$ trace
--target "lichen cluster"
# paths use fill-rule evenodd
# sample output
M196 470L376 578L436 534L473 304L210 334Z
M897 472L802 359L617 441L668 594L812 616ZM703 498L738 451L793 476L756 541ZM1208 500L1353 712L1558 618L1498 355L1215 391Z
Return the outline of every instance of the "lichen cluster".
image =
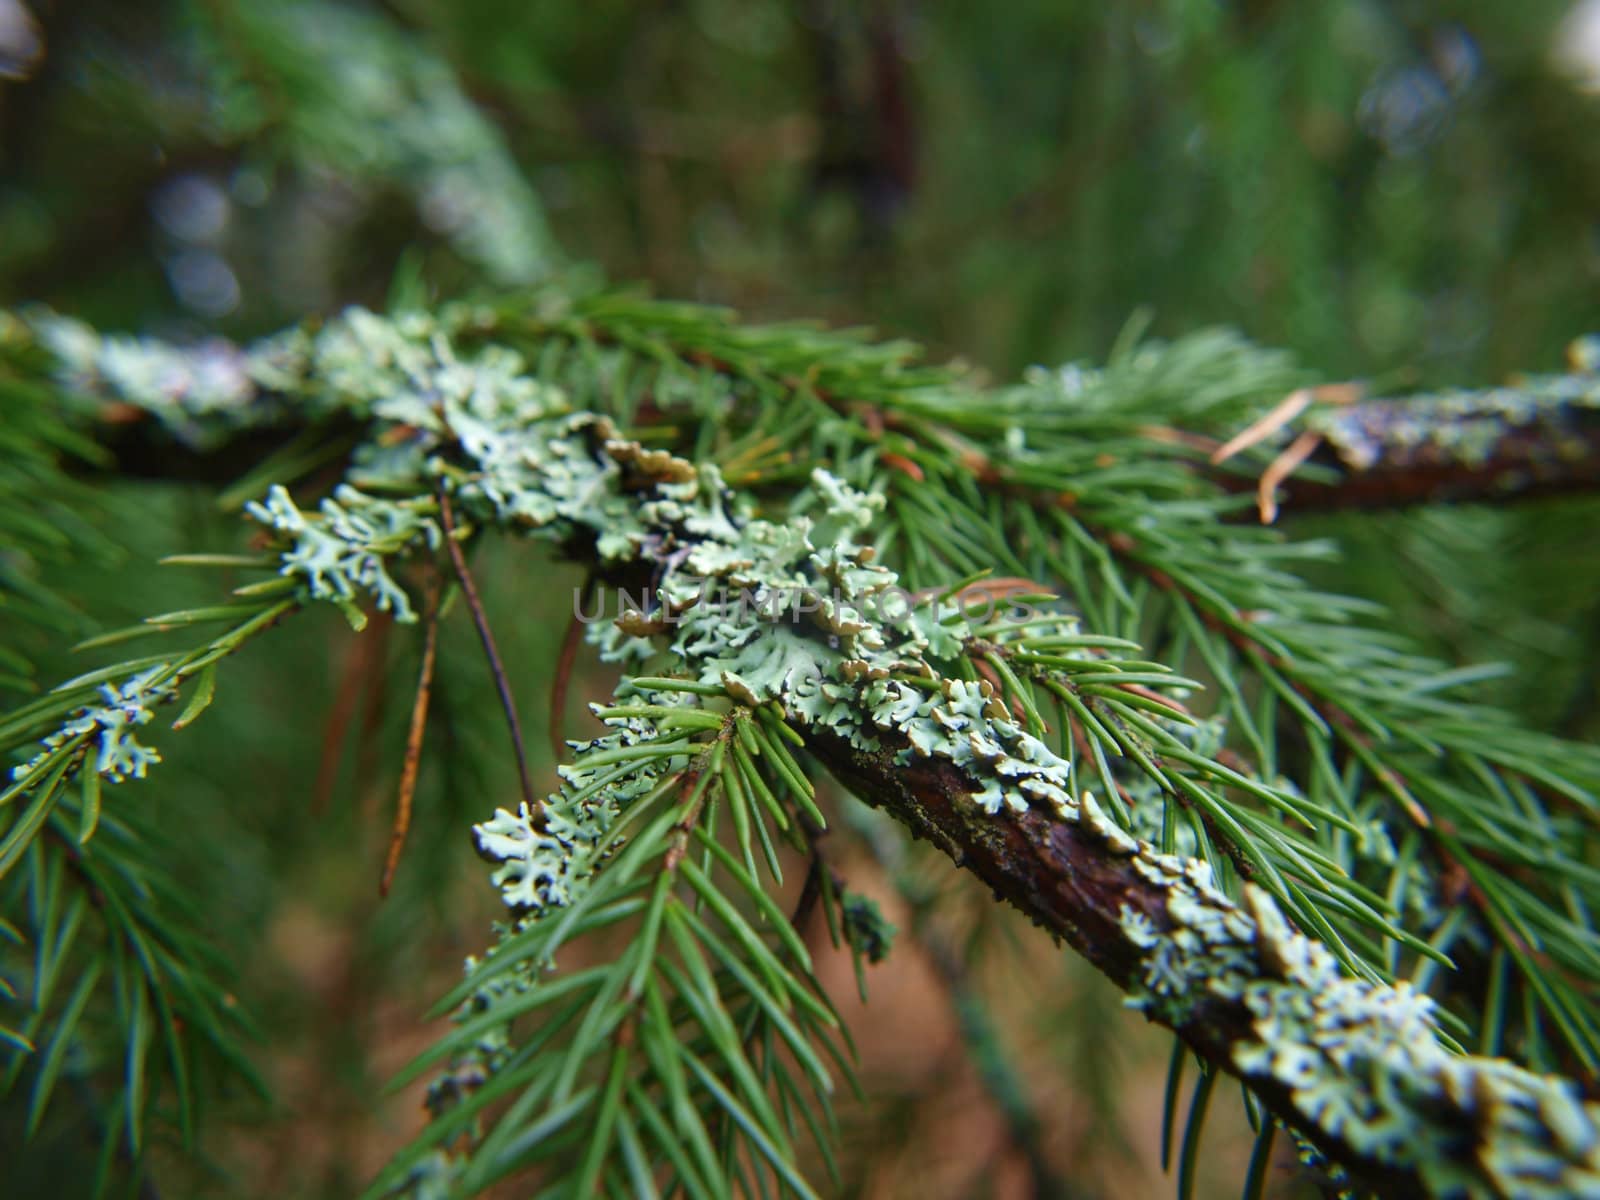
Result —
M1186 1009L1209 1002L1247 1009L1252 1036L1235 1040L1231 1064L1244 1078L1264 1079L1285 1089L1306 1130L1318 1132L1372 1164L1416 1170L1432 1195L1555 1197L1600 1195L1600 1104L1586 1101L1572 1081L1528 1071L1504 1060L1453 1054L1440 1044L1433 1000L1403 981L1392 985L1345 975L1327 948L1291 928L1268 893L1247 883L1241 904L1216 891L1203 864L1159 855L1142 841L1131 849L1135 869L1165 892L1163 921L1131 907L1123 909L1122 931L1142 955L1143 988L1129 1002L1179 1025ZM1127 845L1102 825L1109 844Z
M83 707L63 725L43 740L43 749L34 758L13 768L12 777L19 780L26 778L59 747L79 739L87 739L93 769L112 783L145 776L148 767L161 761L158 749L141 744L135 732L154 718L154 707L174 700L178 689L170 682L154 682L158 676L171 674L167 664L158 664L120 683L110 682L100 685L102 704Z
M347 602L363 594L371 597L379 610L392 612L399 622L412 622L417 619L406 592L392 578L385 563L421 545L437 550L442 535L436 522L428 514L432 501L392 501L370 496L348 485L341 485L331 498L323 500L314 519L301 511L284 488L274 485L265 501L248 503L247 513L266 527L293 540L292 546L281 554L281 574L303 577L311 597Z
M601 868L612 826L630 804L650 792L662 777L683 768L689 758L687 752L650 759L635 769L618 771L615 766L637 748L659 746L664 735L644 720L611 719L616 732L590 741L571 743L576 761L559 769L564 789L549 796L534 811L524 802L516 810L498 809L492 818L473 827L479 855L498 866L491 877L508 908L522 917L571 906L577 892ZM682 734L665 738L668 744L681 742Z
M149 414L185 443L202 449L220 443L244 422L257 423L269 416L261 410L251 355L218 338L184 350L155 340L119 335L102 335L80 320L39 312L28 325L43 346L55 357L57 382L68 394L111 397Z
M1215 890L1203 863L1160 855L1140 841L1129 850L1138 873L1164 891L1164 920L1128 906L1123 913L1123 933L1140 952L1143 987L1129 1002L1180 1026L1186 1010L1205 1004L1246 1008L1252 1035L1233 1042L1231 1064L1245 1078L1264 1079L1286 1090L1307 1131L1315 1131L1374 1165L1414 1169L1432 1195L1554 1197L1600 1194L1600 1105L1586 1101L1571 1081L1528 1071L1503 1060L1453 1054L1440 1043L1433 1001L1403 981L1392 986L1344 974L1327 948L1292 929L1266 891L1247 883L1241 904ZM1127 845L1101 823L1109 844Z
M1264 891L1247 886L1243 900L1254 927L1255 976L1240 980L1225 972L1207 983L1231 998L1235 988L1251 1014L1256 1041L1240 1040L1233 1048L1233 1065L1247 1078L1267 1076L1287 1089L1306 1125L1375 1163L1413 1168L1433 1195L1563 1197L1600 1195L1600 1104L1586 1100L1571 1080L1534 1073L1503 1059L1452 1054L1438 1040L1433 1001L1403 982L1390 986L1343 975L1326 947L1293 930Z

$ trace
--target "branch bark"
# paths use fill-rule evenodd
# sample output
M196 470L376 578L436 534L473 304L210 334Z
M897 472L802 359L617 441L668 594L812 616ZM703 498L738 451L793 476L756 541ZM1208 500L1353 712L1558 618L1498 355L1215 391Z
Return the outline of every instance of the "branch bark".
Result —
M1338 477L1327 481L1297 471L1279 489L1279 506L1293 513L1393 509L1433 503L1502 502L1562 494L1600 491L1600 385L1590 392L1555 395L1509 388L1408 398L1378 399L1317 409L1307 429L1319 438L1305 464L1335 471ZM1246 474L1218 471L1214 478L1229 491L1256 491L1257 479Z
M1187 902L1180 890L1152 879L1133 856L1112 849L1092 821L1060 819L1039 808L987 815L971 801L981 785L948 760L916 758L898 765L892 738L878 751L863 751L827 728L801 727L808 748L854 794L891 814L985 882L997 896L1082 955L1124 990L1137 995L1148 985L1149 949L1130 935L1129 913L1139 914L1165 937L1171 937L1189 922L1174 906ZM1561 1081L1520 1071L1497 1059L1446 1058L1445 1083L1407 1076L1408 1064L1374 1062L1355 1054L1341 1062L1339 1047L1306 1049L1327 1054L1378 1124L1402 1114L1418 1122L1411 1141L1398 1150L1369 1148L1358 1134L1362 1120L1347 1123L1348 1136L1308 1118L1308 1106L1328 1103L1275 1074L1237 1065L1254 1062L1265 1032L1260 999L1209 989L1184 1007L1146 1009L1151 1018L1170 1028L1207 1063L1244 1079L1269 1112L1378 1195L1526 1195L1531 1159L1510 1165L1507 1153L1531 1091L1513 1099L1502 1087L1548 1086L1583 1113L1588 1108ZM1541 1181L1559 1189L1600 1181L1595 1146L1544 1129L1533 1135L1551 1155L1534 1169L1556 1172ZM1294 980L1294 969L1279 958L1292 957L1298 934L1285 941L1258 908L1253 943L1266 975ZM1415 1108L1384 1093L1397 1084L1417 1091ZM1371 985L1379 1013L1388 1005L1385 991L1404 998L1407 990ZM1593 1112L1585 1122L1594 1133Z

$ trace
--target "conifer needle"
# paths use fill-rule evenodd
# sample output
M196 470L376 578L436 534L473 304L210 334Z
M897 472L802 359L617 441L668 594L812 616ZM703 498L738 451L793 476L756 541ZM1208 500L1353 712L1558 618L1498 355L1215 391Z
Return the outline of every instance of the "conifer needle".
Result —
M423 651L416 694L408 732L392 831L379 890L381 897L387 897L408 834L431 693L437 649L441 584L436 572L429 586Z

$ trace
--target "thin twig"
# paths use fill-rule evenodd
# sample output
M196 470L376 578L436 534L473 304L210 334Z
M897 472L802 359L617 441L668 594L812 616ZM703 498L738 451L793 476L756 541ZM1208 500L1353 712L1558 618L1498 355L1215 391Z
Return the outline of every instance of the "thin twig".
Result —
M790 924L803 938L805 928L821 899L823 886L823 873L830 869L820 849L813 846L808 869L802 889L790 918Z
M408 732L391 836L379 889L380 897L387 897L408 834L433 681L437 649L441 584L440 576L435 572L429 583L424 643L417 689Z
M709 785L703 788L683 817L673 828L667 851L663 859L663 871L675 872L688 853L688 839L697 821L709 789ZM688 769L680 776L679 789L680 797L692 795L705 770L703 760Z
M536 800L528 770L522 732L510 686L479 596L455 533L456 528L450 499L441 481L437 489L445 543L486 655L506 719L518 772L523 801L531 814L540 814L541 807Z

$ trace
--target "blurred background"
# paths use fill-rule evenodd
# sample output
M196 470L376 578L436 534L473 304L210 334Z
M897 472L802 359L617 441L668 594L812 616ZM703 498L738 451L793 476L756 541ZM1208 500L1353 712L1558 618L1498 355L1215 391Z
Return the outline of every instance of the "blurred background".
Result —
M324 0L0 0L0 308L40 302L107 327L170 337L251 336L352 303L427 302L594 269L669 297L729 304L748 316L868 324L1004 381L1030 365L1099 358L1140 308L1158 337L1221 323L1293 352L1327 379L1363 379L1380 393L1499 381L1519 370L1558 370L1567 341L1600 325L1600 4L1548 0L1129 0L1116 4L907 0L398 0L365 6ZM170 1164L170 1195L348 1197L424 1119L417 1090L382 1097L383 1080L436 1034L421 1016L483 942L497 906L465 831L515 791L487 673L468 624L446 628L414 832L394 896L375 895L418 649L414 629L351 639L339 617L306 616L299 635L255 647L226 679L214 710L127 799L169 847L227 955L245 965L236 990L262 1029L256 1055L274 1102L237 1098L214 1121L204 1170ZM828 966L860 1047L869 1102L844 1106L846 1196L884 1198L1168 1195L1158 1148L1168 1047L1088 972L928 855L841 798L835 862L902 930L861 1009L847 957ZM1397 622L1451 661L1509 660L1499 699L1537 726L1579 737L1600 733L1600 504L1573 501L1290 522L1291 532L1335 536L1349 552L1332 583L1391 603ZM217 584L153 565L165 552L238 548L243 525L201 484L125 479L106 489L96 559L49 566L50 583L82 601L75 626L32 647L46 680L97 665L63 650L84 633L215 598ZM478 568L530 731L547 727L549 679L576 582L528 547L488 552ZM1197 1194L1234 1195L1251 1146L1238 1105L1218 1092ZM45 1132L57 1154L13 1194L79 1195L83 1134L65 1118ZM1307 1195L1284 1161L1273 1172L1275 1195ZM0 1109L0 1162L21 1127ZM553 780L554 759L536 737L539 778Z

